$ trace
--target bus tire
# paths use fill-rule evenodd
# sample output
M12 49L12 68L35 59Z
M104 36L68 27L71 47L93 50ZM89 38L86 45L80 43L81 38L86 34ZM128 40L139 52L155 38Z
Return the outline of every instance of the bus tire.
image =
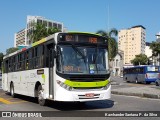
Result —
M137 77L135 83L138 84L138 80Z
M38 102L41 106L45 106L46 104L46 98L45 100L43 94L45 93L43 92L42 87L43 86L39 85L38 90L38 96L37 94L38 98Z
M147 82L149 81L145 82L146 84L150 84L152 82Z
M15 96L14 89L14 85L15 84L11 83L10 88L10 94L14 99Z
M130 82L127 80L127 76L125 79L128 84Z
M156 86L159 86L158 82L155 82Z

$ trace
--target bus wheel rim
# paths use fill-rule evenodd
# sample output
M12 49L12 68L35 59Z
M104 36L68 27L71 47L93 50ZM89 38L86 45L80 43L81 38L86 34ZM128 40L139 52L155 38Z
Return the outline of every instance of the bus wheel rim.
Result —
M38 94L38 98L41 103L44 99L43 95L43 91L41 89Z
M11 95L13 95L14 94L13 85L11 88Z

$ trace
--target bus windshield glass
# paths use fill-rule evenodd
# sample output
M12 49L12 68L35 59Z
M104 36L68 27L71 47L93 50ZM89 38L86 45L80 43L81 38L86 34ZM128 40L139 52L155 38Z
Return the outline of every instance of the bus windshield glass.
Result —
M148 72L157 72L158 70L158 66L148 66L147 69Z
M78 47L71 45L60 45L58 46L59 50L58 60L57 68L59 72L66 74L106 74L108 68L106 67L107 49L98 47Z

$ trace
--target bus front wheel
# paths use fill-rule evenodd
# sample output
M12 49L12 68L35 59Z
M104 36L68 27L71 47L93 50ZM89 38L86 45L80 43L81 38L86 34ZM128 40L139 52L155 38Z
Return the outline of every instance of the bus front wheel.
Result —
M14 99L15 96L14 89L14 85L15 84L11 83L10 88L10 94Z
M41 106L45 106L46 104L46 99L44 99L44 90L43 92L42 87L41 84L38 88L38 102Z

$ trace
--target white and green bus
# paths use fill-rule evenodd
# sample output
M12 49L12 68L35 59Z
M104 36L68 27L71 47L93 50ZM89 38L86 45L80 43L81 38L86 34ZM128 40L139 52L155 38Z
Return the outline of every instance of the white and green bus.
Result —
M17 51L4 57L3 60L3 68L4 68L2 76L2 87L4 91L10 92L10 93L13 98L17 94L34 97L38 98L39 105L45 105L47 99L57 101L66 101L81 102L101 100L109 99L111 97L111 93L110 76L108 62L108 39L97 34L78 32L68 32L66 33L56 33L39 41L32 44L32 45Z

